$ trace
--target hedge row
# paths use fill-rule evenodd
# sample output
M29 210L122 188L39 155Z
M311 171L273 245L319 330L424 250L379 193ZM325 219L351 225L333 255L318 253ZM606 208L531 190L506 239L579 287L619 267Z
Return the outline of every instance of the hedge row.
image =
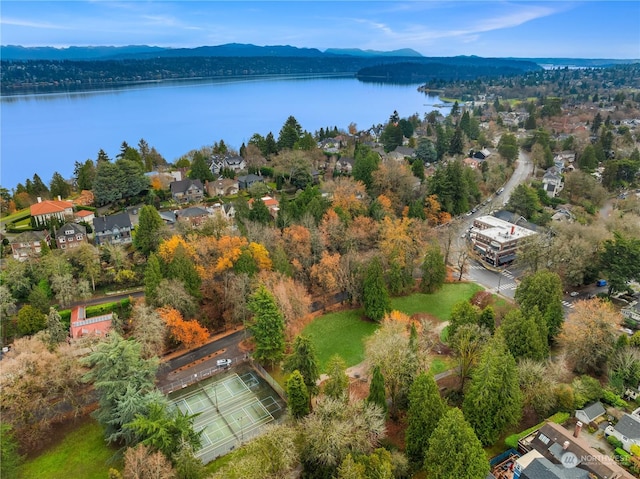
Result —
M125 298L120 301L105 303L86 307L85 310L86 318L90 318L105 315L114 312L123 315L127 312L131 305L131 301L130 298ZM59 311L62 321L68 324L70 323L71 313L71 309Z

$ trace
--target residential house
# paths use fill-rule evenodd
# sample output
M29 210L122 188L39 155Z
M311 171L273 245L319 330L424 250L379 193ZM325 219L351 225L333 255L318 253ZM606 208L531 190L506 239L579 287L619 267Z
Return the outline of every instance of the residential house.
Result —
M632 445L640 445L640 407L629 414L624 414L614 426L608 426L605 430L605 436L613 436L622 442L623 449L629 453Z
M576 154L574 151L570 151L566 150L567 151L562 151L555 155L554 158L554 163L559 162L557 163L562 162L565 167L567 163L572 163L574 162L576 158Z
M621 309L621 313L624 318L626 324L635 328L640 328L640 301L633 301L627 306Z
M264 182L264 178L261 176L253 174L249 174L242 176L238 177L239 190L246 190L250 188L254 184L258 182Z
M584 424L589 424L595 421L606 413L604 406L598 401L582 409L575 411L575 417Z
M591 479L596 477L590 475L588 471L579 468L567 467L563 464L557 464L546 458L536 450L532 450L515 461L512 475L502 476L517 479Z
M86 227L84 226L73 223L67 223L55 231L56 239L55 237L56 243L59 249L70 249L78 247L82 244L87 242L87 238Z
M216 155L212 156L211 160L210 169L215 176L221 173L223 169L228 169L232 170L236 173L245 169L246 169L246 163L243 157L233 154L228 153L224 155Z
M238 172L246 169L246 163L243 157L236 155L229 155L225 157L223 163L224 167L232 170L237 173Z
M480 150L473 153L472 157L475 159L482 161L486 160L490 155L491 157L491 152L487 149L485 148Z
M184 179L186 180L175 181L170 183L170 188L173 199L179 203L198 202L202 201L204 194L204 188L201 181L198 179Z
M83 222L88 224L92 224L94 217L95 219L95 214L93 211L85 210L79 210L74 214L74 218L76 222L82 223Z
M201 207L191 207L180 210L176 210L175 214L178 221L185 221L189 222L192 226L197 227L201 226L210 216L210 212L206 209Z
M563 182L562 177L558 169L555 166L548 169L543 176L542 181L543 188L547 195L552 198L556 196L563 188Z
M209 196L216 197L214 196L222 197L234 195L238 194L239 188L239 184L237 180L226 178L221 178L217 180L206 183L206 189Z
M172 211L159 211L159 214L162 220L168 225L174 225L177 220L176 214Z
M555 478L566 479L594 479L632 479L633 475L621 467L613 458L601 453L592 447L591 443L581 436L583 423L577 422L572 432L557 424L547 421L543 426L519 441L518 448L521 452L525 453L522 457L525 467L519 467L516 463L516 471L518 475L514 474L514 478L525 479L551 479ZM533 454L526 459L529 452L535 450L538 454ZM560 469L549 465L556 466L568 466Z
M261 199L269 211L272 217L276 217L278 213L279 209L279 204L278 200L269 196L266 196L261 198ZM252 207L254 200L252 197L248 202L250 208Z
M20 261L24 261L31 257L40 255L43 242L49 245L50 239L49 231L43 230L45 231L28 231L21 233L10 242L13 258Z
M57 200L46 200L44 201L38 196L38 202L30 207L30 213L35 225L38 226L46 225L53 217L63 223L73 216L73 203L69 201Z
M335 168L338 173L346 175L351 175L353 168L355 160L351 157L342 157L337 160Z
M387 153L387 159L391 159L397 161L402 161L406 158L413 158L415 155L415 150L412 148L404 146L397 146L392 152Z
M70 331L70 336L74 339L89 335L100 336L106 335L112 327L113 313L90 318L86 318L86 312L84 307L80 306L76 306L71 310Z
M330 153L337 153L341 147L341 141L336 138L326 138L317 143L317 147L325 152Z
M132 237L131 233L132 227L131 221L129 215L125 212L114 215L101 217L97 217L93 220L94 238L96 245L108 244L121 244L123 245L132 243Z

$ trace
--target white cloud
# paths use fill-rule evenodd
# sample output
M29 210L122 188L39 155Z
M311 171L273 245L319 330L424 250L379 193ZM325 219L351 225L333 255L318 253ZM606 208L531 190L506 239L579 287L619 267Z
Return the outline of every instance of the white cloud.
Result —
M41 29L70 30L75 29L75 28L65 25L55 24L47 22L43 22L9 18L4 17L0 19L0 25L13 26L24 27L28 28Z

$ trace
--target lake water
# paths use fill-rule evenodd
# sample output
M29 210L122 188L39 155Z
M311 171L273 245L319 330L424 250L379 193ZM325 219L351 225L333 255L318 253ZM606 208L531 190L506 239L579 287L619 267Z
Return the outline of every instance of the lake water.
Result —
M223 140L228 146L237 150L256 133L266 136L271 130L276 138L288 116L293 115L305 130L312 132L326 127L344 129L353 121L359 129L386 122L395 109L404 118L416 113L422 117L440 103L439 98L418 92L417 85L399 85L364 83L352 77L328 78L279 78L270 78L217 81L195 81L152 84L107 91L11 96L0 99L1 136L0 159L0 185L10 189L37 173L46 184L57 170L67 179L72 176L75 162L96 159L99 149L103 149L113 160L118 153L123 140L135 148L142 137L170 163L189 151ZM447 115L450 108L441 108L442 114Z

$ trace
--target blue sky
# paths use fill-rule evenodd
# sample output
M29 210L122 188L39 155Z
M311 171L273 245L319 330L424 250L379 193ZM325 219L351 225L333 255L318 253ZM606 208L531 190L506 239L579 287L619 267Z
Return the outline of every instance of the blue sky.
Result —
M0 43L26 46L149 45L168 47L190 47L238 42L260 45L288 45L318 48L355 48L381 50L411 48L426 56L470 55L506 57L640 58L640 1L469 1L285 1L169 1L143 0L122 2L109 0L31 1L2 0L0 4Z

